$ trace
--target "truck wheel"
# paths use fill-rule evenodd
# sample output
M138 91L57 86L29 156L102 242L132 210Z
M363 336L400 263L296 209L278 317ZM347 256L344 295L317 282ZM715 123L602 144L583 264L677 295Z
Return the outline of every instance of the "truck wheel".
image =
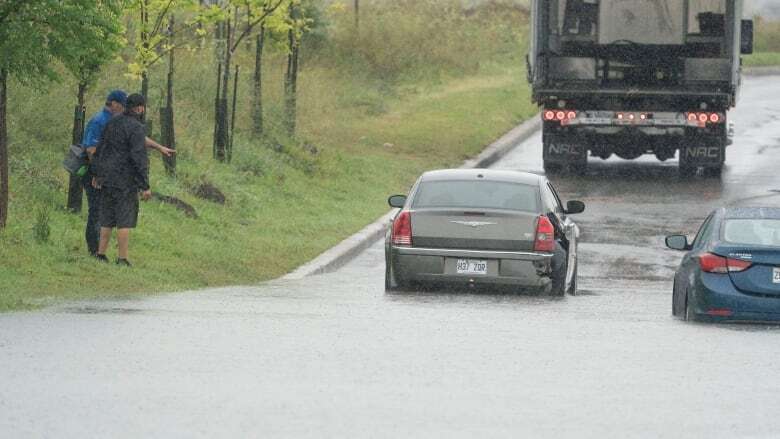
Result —
M697 171L697 167L686 164L680 162L678 170L680 178L685 178L683 179L691 178L695 176Z
M718 167L713 167L705 168L704 171L704 175L705 177L714 178L720 178L722 173L722 166L716 166Z
M546 161L544 161L543 166L545 173L550 174L558 174L562 172L563 168L562 164L557 163L553 163Z

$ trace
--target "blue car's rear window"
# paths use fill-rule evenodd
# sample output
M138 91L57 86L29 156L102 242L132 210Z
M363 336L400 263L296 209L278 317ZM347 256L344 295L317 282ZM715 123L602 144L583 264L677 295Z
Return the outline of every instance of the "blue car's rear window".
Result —
M536 186L505 182L491 181L467 181L454 180L450 181L430 181L421 183L414 197L412 208L500 209L539 212L538 190Z
M724 223L722 231L723 239L730 243L751 245L774 246L780 246L780 220L774 219L727 219Z

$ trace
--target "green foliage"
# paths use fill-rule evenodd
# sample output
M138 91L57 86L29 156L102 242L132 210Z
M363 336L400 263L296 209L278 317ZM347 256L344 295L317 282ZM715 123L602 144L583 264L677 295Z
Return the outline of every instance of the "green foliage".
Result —
M101 57L118 47L118 14L121 3L114 0L8 0L0 6L0 66L20 81L26 82L44 79L54 79L59 77L51 62L57 58L62 59L70 68L77 64L77 59L83 58L82 54L96 54ZM83 75L91 76L89 67ZM105 44L106 48L98 47Z
M476 72L484 60L502 57L512 61L524 52L524 30L528 21L528 9L511 3L491 2L465 10L461 5L461 0L399 0L390 2L379 0L365 1L361 1L361 14L359 31L354 28L352 12L342 1L333 3L329 8L327 16L331 24L332 44L322 56L367 74L384 82L425 79L438 80L442 74L459 74ZM479 53L487 56L468 56L474 53Z
M33 235L36 242L41 243L48 243L51 232L49 222L50 224L50 215L48 206L44 206L39 208L36 214L36 218L33 227Z
M62 299L178 290L232 284L249 284L279 276L310 259L387 211L386 195L405 191L421 170L454 165L479 152L483 146L535 112L519 61L522 22L508 34L503 19L487 19L492 14L523 14L480 9L463 12L462 19L476 41L438 46L408 42L394 34L386 43L400 56L406 49L427 63L413 63L387 77L362 68L367 57L349 52L359 42L346 37L354 29L353 21L326 13L327 25L309 24L321 34L315 39L303 38L298 140L286 137L283 122L283 80L286 53L270 51L263 73L267 127L264 139L252 139L250 114L252 50L236 49L234 61L241 65L233 163L214 163L211 154L215 84L211 50L177 52L177 107L178 179L166 178L157 153L152 153L152 186L156 192L176 197L195 207L200 218L190 219L170 205L154 201L142 204L139 228L134 231L130 251L134 271L96 264L83 247L86 212L77 217L55 206L63 205L68 176L59 163L70 132L73 79L61 86L30 88L11 81L11 213L13 220L0 237L0 309L21 308ZM102 105L107 89L129 87L125 63L109 63L86 96L91 113ZM411 13L397 15L397 26L422 36L425 23L436 19L437 10L409 5ZM38 244L31 232L41 205L49 206L49 244ZM362 0L366 15L361 24L368 45L378 45L381 32L368 17L374 7L395 8ZM196 198L191 189L206 180L226 194L225 205ZM453 60L466 43L472 50L467 68ZM150 89L150 103L160 102L165 88L153 85ZM165 72L160 62L149 69L152 78Z

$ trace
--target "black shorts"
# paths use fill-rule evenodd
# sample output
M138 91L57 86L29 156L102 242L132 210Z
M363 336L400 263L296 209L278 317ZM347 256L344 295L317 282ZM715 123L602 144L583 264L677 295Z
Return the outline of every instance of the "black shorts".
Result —
M139 209L139 195L136 189L123 189L104 186L100 191L100 205L99 222L101 227L112 228L136 228Z

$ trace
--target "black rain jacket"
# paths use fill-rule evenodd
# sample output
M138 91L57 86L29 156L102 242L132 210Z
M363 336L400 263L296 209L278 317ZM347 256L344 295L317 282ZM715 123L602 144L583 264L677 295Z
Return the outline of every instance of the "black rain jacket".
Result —
M92 168L100 185L127 190L145 191L149 189L149 160L145 145L145 126L135 117L126 113L111 119L106 125L94 157Z

